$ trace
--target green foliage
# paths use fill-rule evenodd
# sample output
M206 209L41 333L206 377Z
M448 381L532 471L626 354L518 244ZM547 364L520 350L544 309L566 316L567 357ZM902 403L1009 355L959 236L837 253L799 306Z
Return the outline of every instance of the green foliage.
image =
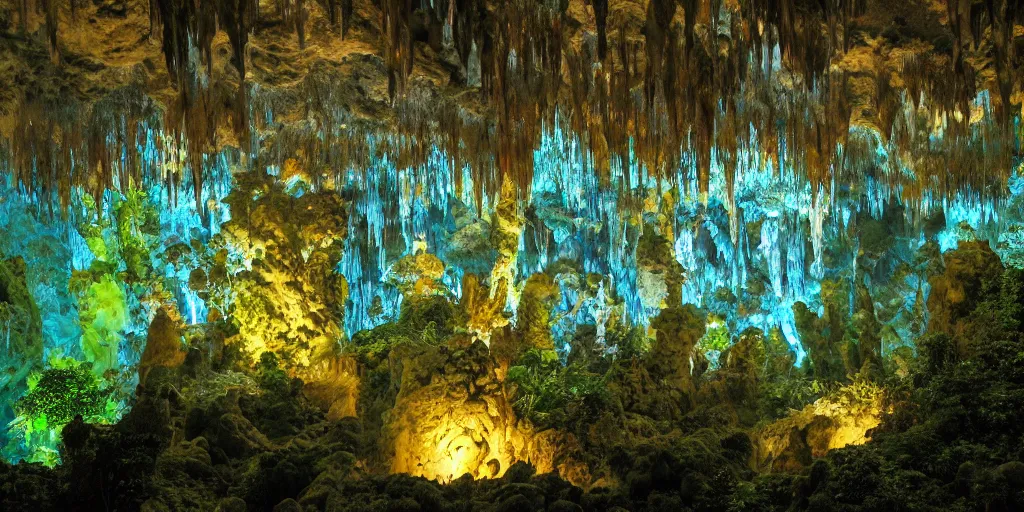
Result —
M290 380L285 370L280 367L279 360L276 354L272 352L264 352L261 357L256 370L256 379L260 388L266 392L281 395L286 395L290 387Z
M731 339L728 327L724 322L710 320L705 334L698 343L698 348L702 351L716 351L720 352L725 350L730 345Z
M569 420L579 420L583 417L599 411L610 399L603 376L592 373L578 365L563 366L554 350L529 349L508 372L507 381L515 386L515 400L513 405L520 417L528 418L540 426L565 426Z
M920 359L904 382L889 383L885 404L893 412L883 415L883 422L867 444L834 451L813 466L799 498L811 510L1020 510L1024 505L1024 482L1019 473L1024 426L1019 420L1019 411L1024 410L1024 334L1021 330L1021 304L1024 299L1024 271L1008 270L1001 278L984 286L973 310L968 314L965 328L953 334L931 333L919 341ZM758 482L759 492L769 491Z
M353 335L352 341L348 346L364 358L377 359L381 357L386 357L392 348L401 344L413 342L414 334L394 324L387 323L370 330L360 331Z
M457 327L463 324L463 312L446 297L438 296L411 297L403 306L401 315L397 323L387 323L370 330L359 331L355 334L349 347L364 359L377 359L386 356L393 348L407 344L439 345L455 333Z
M18 454L29 462L41 462L51 467L60 461L57 450L61 430L77 416L81 415L87 423L110 423L116 420L120 412L118 403L111 398L111 389L102 387L101 380L91 371L90 366L71 359L57 359L52 361L50 367L42 372L31 375L28 380L28 392L15 403L13 407L18 418L11 424L15 433L5 451L10 455Z
M615 328L609 329L606 334L606 343L610 346L615 348L615 357L621 359L626 359L639 358L645 355L651 349L652 339L648 336L643 328L635 326L628 326L620 324Z
M757 402L757 417L762 425L781 418L793 411L801 409L838 388L837 384L808 377L800 373L795 373L791 375L769 380L761 384Z
M731 337L727 323L723 319L713 316L709 316L705 333L697 343L697 350L704 354L712 363L712 369L718 368L718 359L722 352L726 350L731 344Z
M465 314L449 298L441 296L427 296L423 297L416 297L411 300L403 302L398 322L399 326L411 332L417 332L426 330L432 325L437 338L446 338L455 332L456 328L465 324Z
M80 298L79 317L83 334L81 343L84 355L98 374L103 374L108 370L117 367L119 345L122 339L122 332L129 322L129 312L125 293L111 275L103 275L98 281L91 284Z
M34 385L30 386L30 391L16 403L15 408L18 413L30 419L33 424L41 420L46 425L61 426L71 421L77 414L89 418L100 415L106 411L105 393L100 389L98 379L84 367L59 369L53 368L46 370L37 378L33 379Z

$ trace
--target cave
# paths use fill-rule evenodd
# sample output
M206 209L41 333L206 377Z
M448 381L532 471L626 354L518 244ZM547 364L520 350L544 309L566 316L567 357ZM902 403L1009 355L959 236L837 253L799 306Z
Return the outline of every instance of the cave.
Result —
M0 511L542 511L1024 511L1024 104L1024 1L1008 0L10 0L0 3Z

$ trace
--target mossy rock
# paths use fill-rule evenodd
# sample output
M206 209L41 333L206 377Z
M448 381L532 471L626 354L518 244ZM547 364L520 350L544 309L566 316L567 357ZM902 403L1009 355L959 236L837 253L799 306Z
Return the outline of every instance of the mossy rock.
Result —
M41 314L26 283L26 265L23 259L19 257L0 261L0 319L10 322L10 343L7 354L17 354L22 361L37 361L41 359L43 348Z

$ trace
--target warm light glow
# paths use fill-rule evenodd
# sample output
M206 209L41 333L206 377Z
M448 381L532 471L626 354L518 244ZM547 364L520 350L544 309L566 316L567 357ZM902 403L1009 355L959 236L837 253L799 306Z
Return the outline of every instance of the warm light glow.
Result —
M483 417L463 411L459 414L452 410L439 424L420 438L421 453L414 457L418 462L409 472L415 475L443 482L449 482L468 474L475 479L497 477L502 475L509 465L513 462L513 457L504 450L510 443L504 428L495 429L495 420L500 418L491 418L485 413Z

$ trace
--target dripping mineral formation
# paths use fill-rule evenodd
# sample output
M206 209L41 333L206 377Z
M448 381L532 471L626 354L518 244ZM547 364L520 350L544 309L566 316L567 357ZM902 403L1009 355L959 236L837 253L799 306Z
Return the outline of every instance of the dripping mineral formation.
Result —
M0 6L0 510L239 511L764 511L1024 511L1024 104L1024 2L1016 0L5 0Z

